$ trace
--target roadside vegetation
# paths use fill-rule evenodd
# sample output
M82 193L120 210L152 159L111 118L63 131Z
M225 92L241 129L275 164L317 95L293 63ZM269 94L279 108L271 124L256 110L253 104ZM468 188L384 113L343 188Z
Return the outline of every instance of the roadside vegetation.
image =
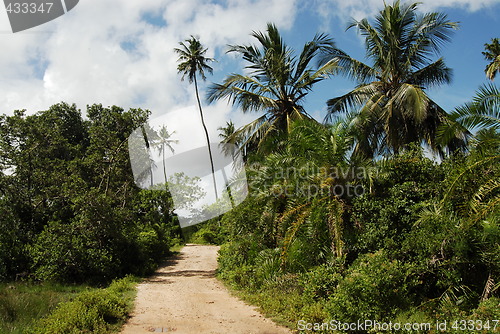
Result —
M67 301L73 298L88 287L81 285L66 285L54 283L34 284L23 282L19 283L2 283L0 286L0 333L25 333L28 328L33 325L34 321L48 315L59 303Z
M297 99L290 102L273 92L297 92L297 78L304 74L297 67L309 64L301 59L316 42L306 43L303 51L294 55L271 24L266 32L255 32L256 46L230 46L230 52L239 51L248 64L245 75L234 74L212 88L210 100L228 97L245 111L261 110L272 120L282 117L288 121L271 123L262 118L229 134L226 128L221 129L226 142L239 143L247 162L250 194L238 208L200 228L197 236L224 235L219 260L219 277L268 314L296 329L302 324L351 323L367 320L389 323L431 323L447 320L449 332L471 331L460 319L488 334L500 330L496 321L500 316L500 208L499 204L500 94L494 82L480 87L470 102L447 113L426 94L425 88L449 83L451 72L438 52L458 26L442 13L418 13L418 4L403 4L398 1L385 7L376 17L351 23L366 40L366 62L351 58L329 40L328 46L309 55L308 61L317 56L318 66L330 66L332 72L323 72L319 79L342 73L353 79L357 86L348 94L328 100L327 123L321 124L308 118ZM485 72L492 79L498 55L493 55L496 43L486 44L487 59L492 61ZM304 78L310 79L318 68L312 68ZM322 327L317 332L333 332L332 328Z
M35 334L46 333L54 334L59 333L113 333L119 330L133 307L133 302L135 295L135 285L140 279L132 277L128 277L114 281L106 288L99 288L82 285L47 283L18 283L2 284L0 292L0 333L31 333Z

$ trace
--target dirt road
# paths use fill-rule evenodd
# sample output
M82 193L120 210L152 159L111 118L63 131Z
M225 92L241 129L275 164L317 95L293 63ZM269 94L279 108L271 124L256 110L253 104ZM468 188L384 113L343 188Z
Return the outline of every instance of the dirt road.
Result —
M134 312L122 331L125 334L135 334L156 332L209 334L213 333L272 334L291 333L288 329L278 326L258 313L254 307L248 305L230 294L227 290L215 277L216 263L218 246L187 245L182 249L181 253L157 271L155 275L139 285Z

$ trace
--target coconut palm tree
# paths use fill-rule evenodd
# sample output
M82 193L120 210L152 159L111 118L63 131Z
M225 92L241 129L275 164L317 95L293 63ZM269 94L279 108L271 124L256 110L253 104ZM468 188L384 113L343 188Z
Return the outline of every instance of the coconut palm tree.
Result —
M487 42L485 45L485 49L486 51L482 53L486 59L491 62L486 66L485 72L487 76L490 80L494 80L495 76L496 76L497 72L500 72L500 43L498 38L493 38L489 44Z
M219 136L220 137L222 138L222 142L225 143L229 142L228 141L228 138L234 133L236 129L234 123L231 121L227 121L226 124L226 126L222 127L222 126L217 129L220 131Z
M222 153L229 156L229 155L234 157L237 154L236 149L240 144L240 140L234 136L236 129L235 124L231 121L227 121L226 126L222 126L218 128L219 132L219 137L221 138L220 145Z
M355 112L357 116L352 119L352 125L358 135L355 151L370 157L385 153L398 152L412 142L424 142L435 151L443 153L443 149L435 139L436 131L439 125L450 121L445 111L427 95L424 89L451 82L452 72L441 58L433 61L432 56L438 54L443 43L449 41L452 31L458 27L457 23L449 21L444 14L435 12L422 14L417 12L418 3L402 3L398 0L391 5L386 5L375 18L373 25L366 19L352 22L348 28L356 27L365 39L366 57L372 62L371 66L342 53L333 53L328 57L336 58L346 74L358 81L357 87L345 95L328 100L328 120L339 112ZM464 136L450 142L448 148L452 149L463 144Z
M315 84L329 77L337 67L336 60L332 59L320 65L312 65L312 61L329 52L333 52L335 48L334 41L324 34L317 34L312 41L306 43L300 55L296 56L291 48L286 45L276 26L269 22L266 32L255 31L250 35L258 41L260 45L230 45L228 52L235 52L241 55L248 64L245 68L249 74L231 74L220 84L215 84L210 87L208 98L210 102L226 98L241 108L243 112L263 112L262 116L235 131L231 138L242 138L242 146L247 148L249 144L256 143L261 148L263 143L274 135L282 134L288 132L293 121L310 117L304 109L302 104L305 98Z
M343 244L343 232L345 225L343 214L354 194L354 188L361 189L361 185L360 170L366 171L361 162L350 155L353 140L347 122L342 121L326 126L310 120L300 120L292 123L290 132L284 144L266 156L262 164L256 163L250 167L249 172L254 175L252 184L253 194L275 209L274 224L271 228L283 242L283 248L281 254L283 267L293 244L303 232L311 231L308 242L318 246L328 243L331 254L341 257L345 252ZM317 255L310 254L312 259L323 252L318 249Z
M185 40L186 43L180 41L181 48L175 48L174 50L179 56L178 60L180 63L177 68L179 73L182 73L182 80L187 76L190 84L194 82L196 97L199 109L202 125L205 133L209 155L211 166L215 197L218 198L213 159L210 143L209 134L204 119L198 90L197 75L198 75L204 80L206 80L205 70L206 71L211 74L214 70L207 64L215 60L205 57L207 49L203 47L199 40L191 35L190 39Z

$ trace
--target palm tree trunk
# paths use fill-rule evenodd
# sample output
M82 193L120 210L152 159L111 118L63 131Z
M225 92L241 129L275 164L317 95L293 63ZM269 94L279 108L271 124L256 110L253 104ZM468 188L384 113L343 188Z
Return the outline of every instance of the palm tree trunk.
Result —
M234 208L235 206L234 200L232 194L230 184L224 169L223 167L221 170L223 177L225 185L226 191L228 195L229 201L230 199L231 208Z
M153 163L150 158L151 165L150 168L150 187L152 188L154 183L153 180Z
M216 200L218 199L218 196L216 183L214 166L213 159L210 142L209 135L207 128L205 124L202 110L201 103L199 98L199 94L197 84L196 74L194 77L194 83L196 96L200 113L201 120L204 130L206 138L208 149L211 166L214 189Z
M162 147L163 145L162 150L163 166L163 170L165 181L165 186L167 189L167 177L166 168L165 151L165 145L163 142Z

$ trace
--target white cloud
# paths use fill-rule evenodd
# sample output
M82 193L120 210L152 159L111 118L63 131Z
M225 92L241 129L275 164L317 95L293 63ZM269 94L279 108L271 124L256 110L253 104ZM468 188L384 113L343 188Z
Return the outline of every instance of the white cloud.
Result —
M442 8L448 8L457 7L465 9L472 12L495 5L497 5L500 3L499 0L435 0L429 1L431 0L424 0L422 6L422 10L434 10Z
M180 41L192 35L199 36L203 44L209 49L208 57L220 56L228 43L247 43L250 31L264 29L266 23L272 21L285 30L292 26L296 12L296 1L284 0L142 0L87 0L81 2L69 13L53 21L25 32L11 34L7 14L0 15L0 41L2 48L0 55L0 72L2 76L0 83L0 112L9 114L18 109L27 109L30 113L47 109L50 105L63 101L77 104L83 111L87 104L117 105L125 108L138 107L150 109L155 117L195 103L193 87L186 82L181 82L177 70L177 56L173 51ZM217 140L217 128L231 118L240 125L243 121L254 117L230 114L230 107L223 103L205 107L207 122L213 139ZM199 127L199 115L187 112L181 117L168 117L168 121L179 134L198 144L204 136L200 129L193 131L193 127Z
M178 0L85 0L67 14L51 22L25 32L11 34L6 12L0 14L0 41L2 48L0 55L0 99L1 113L11 113L16 109L26 109L30 112L47 109L51 105L60 101L73 102L83 109L87 104L100 103L106 106L115 104L125 108L134 107L148 108L153 111L153 117L194 104L195 100L193 87L186 82L181 82L177 70L177 57L173 50L180 41L192 35L199 36L203 44L209 48L208 56L220 58L220 62L213 65L216 71L231 63L236 64L241 60L221 56L227 44L251 42L250 31L263 30L267 22L273 22L285 30L292 27L300 7L316 8L325 20L335 18L364 17L379 10L383 4L382 0L355 0L349 1L315 0L307 3L296 0ZM205 106L210 133L216 135L216 128L231 118L239 125L257 116L229 112L230 108L223 103L215 105L221 110L207 116L214 106ZM433 9L446 6L459 6L472 11L498 2L498 0L425 0L422 9ZM180 120L188 133L194 118ZM167 25L157 25L160 21Z
M326 25L328 26L334 18L339 19L345 23L352 19L359 20L368 17L372 17L376 14L384 7L384 0L352 0L348 1L340 0L313 0L310 5L317 9L317 13L324 19ZM421 11L431 11L449 8L461 8L473 12L500 3L500 0L422 0L418 1L410 0L405 1L417 2L421 3L419 7ZM385 2L391 4L391 0Z

